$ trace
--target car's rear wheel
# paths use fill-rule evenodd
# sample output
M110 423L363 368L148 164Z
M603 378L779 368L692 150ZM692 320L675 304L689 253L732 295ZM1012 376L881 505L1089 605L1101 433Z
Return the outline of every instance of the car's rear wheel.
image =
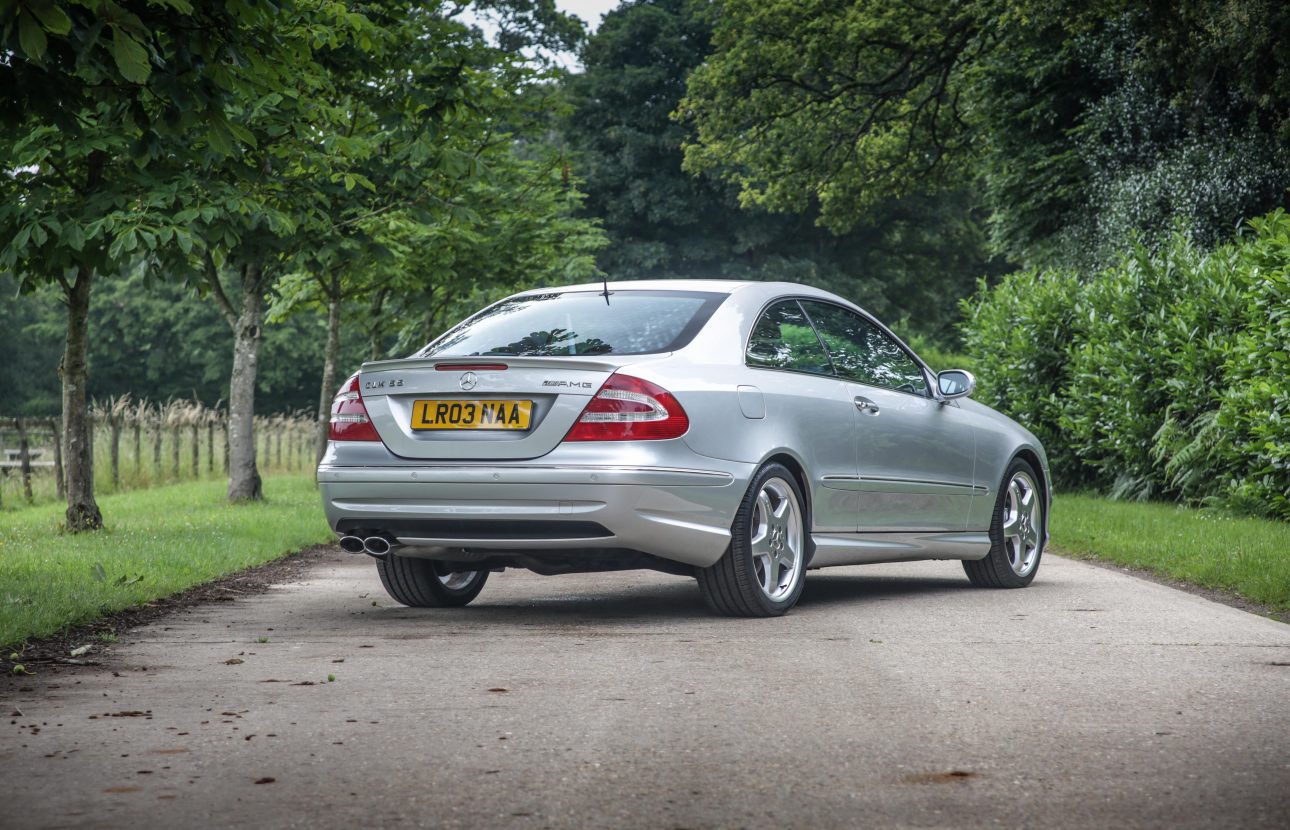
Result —
M803 497L792 473L780 464L772 463L762 468L755 477L737 513L732 529L731 543L721 560L712 566L698 571L698 582L708 607L719 613L732 616L765 617L782 615L795 605L802 591L808 541Z
M488 571L455 571L445 562L390 554L377 560L378 573L388 594L399 603L413 607L458 607L467 605L480 593L488 577Z
M1044 495L1038 484L1039 477L1032 466L1023 459L1015 459L1005 473L997 497L989 533L992 545L989 553L984 559L962 563L969 580L978 587L1007 588L1025 587L1033 581L1043 552L1045 530Z

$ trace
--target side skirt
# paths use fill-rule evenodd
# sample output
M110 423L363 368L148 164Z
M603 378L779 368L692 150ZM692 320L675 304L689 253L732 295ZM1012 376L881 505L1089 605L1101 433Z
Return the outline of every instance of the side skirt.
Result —
M988 531L960 532L930 531L921 532L844 534L811 534L816 550L809 564L809 568L933 559L946 560L979 560L988 555L991 546Z

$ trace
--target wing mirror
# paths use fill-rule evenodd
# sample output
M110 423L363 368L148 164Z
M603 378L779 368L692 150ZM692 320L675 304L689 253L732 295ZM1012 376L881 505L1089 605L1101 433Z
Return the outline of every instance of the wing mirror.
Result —
M969 396L976 390L976 380L973 374L964 370L946 370L937 374L938 391L942 401L947 401Z

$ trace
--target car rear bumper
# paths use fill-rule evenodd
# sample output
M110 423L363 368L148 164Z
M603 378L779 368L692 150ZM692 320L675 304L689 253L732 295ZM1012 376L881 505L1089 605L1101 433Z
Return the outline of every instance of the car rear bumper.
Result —
M317 473L328 522L340 534L360 529L388 534L415 553L417 549L464 548L475 550L523 551L619 548L632 550L703 568L717 562L729 545L731 524L753 467L724 462L726 469L693 469L676 467L524 464L356 467L321 465Z

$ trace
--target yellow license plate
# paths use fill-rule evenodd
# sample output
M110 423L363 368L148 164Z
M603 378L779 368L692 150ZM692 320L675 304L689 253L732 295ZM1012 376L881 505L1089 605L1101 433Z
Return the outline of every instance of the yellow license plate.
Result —
M530 425L533 401L525 400L416 400L412 406L411 427L415 430L464 429L469 430L527 430Z

